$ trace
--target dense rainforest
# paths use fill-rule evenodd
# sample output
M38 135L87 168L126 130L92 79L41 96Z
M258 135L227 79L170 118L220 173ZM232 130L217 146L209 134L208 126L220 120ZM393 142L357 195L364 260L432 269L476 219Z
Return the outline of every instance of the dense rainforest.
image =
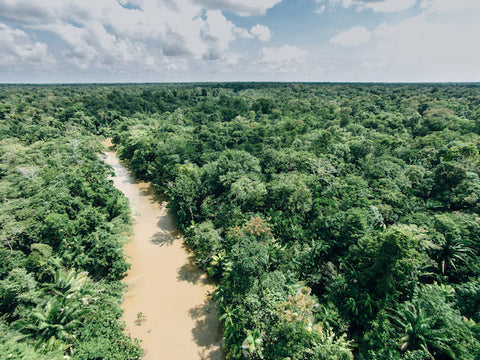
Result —
M102 147L95 136L82 124L59 117L57 108L67 100L52 89L0 88L0 339L0 359L37 360L65 359L73 354L75 359L139 359L142 353L138 343L122 333L123 325L118 320L122 314L120 306L124 287L120 282L128 268L123 251L130 225L130 211L127 201L107 177L113 173L99 157Z
M33 86L0 86L0 191L2 198L0 213L0 358L49 359L67 355L77 359L136 359L142 355L138 344L122 334L120 302L123 288L120 281L127 268L122 248L129 225L128 203L107 178L111 171L101 162L99 137L112 137L118 152L137 177L151 182L168 197L171 211L195 255L196 261L218 284L213 295L222 325L226 359L345 359L472 360L480 358L480 177L480 86L475 84L350 84L214 83L208 84Z

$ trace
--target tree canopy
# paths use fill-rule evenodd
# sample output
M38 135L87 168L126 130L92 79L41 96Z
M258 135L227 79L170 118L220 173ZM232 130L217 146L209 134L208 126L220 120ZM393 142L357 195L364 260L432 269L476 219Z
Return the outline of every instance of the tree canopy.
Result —
M123 234L129 219L127 203L106 179L109 172L98 157L100 149L93 135L111 136L120 155L138 178L150 181L168 197L170 209L200 265L218 284L214 297L222 324L227 359L479 359L480 249L480 87L475 84L243 84L177 84L50 86L4 86L0 88L0 163L2 204L0 211L0 308L3 314L0 330L5 335L0 353L43 354L69 353L81 359L91 359L102 349L124 354L124 359L139 356L137 345L120 333L118 302L120 290L118 283L127 268L122 252ZM69 313L53 315L68 297ZM94 309L104 315L90 321ZM111 328L96 326L103 319ZM78 297L66 295L74 288Z

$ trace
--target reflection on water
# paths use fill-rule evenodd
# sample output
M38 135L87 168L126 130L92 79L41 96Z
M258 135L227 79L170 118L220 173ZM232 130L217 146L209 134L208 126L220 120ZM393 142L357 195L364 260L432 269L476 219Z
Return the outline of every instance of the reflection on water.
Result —
M114 168L116 176L112 179L116 187L124 193L129 200L134 216L134 230L133 241L126 246L126 252L132 265L125 280L129 287L123 304L125 322L129 333L142 341L142 346L146 352L144 359L153 360L180 360L198 359L211 360L222 359L222 353L219 343L218 323L215 310L215 305L208 300L207 293L213 290L204 273L195 265L193 255L188 253L184 246L181 234L175 227L172 219L167 212L165 199L155 194L149 184L135 181L120 163L114 151L106 152L105 162ZM105 146L111 146L111 142L106 142Z

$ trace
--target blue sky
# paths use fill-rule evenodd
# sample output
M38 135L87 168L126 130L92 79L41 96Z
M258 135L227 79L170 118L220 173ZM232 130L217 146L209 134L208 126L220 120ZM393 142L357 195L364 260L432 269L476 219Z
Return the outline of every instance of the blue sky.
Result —
M72 82L160 82L193 81L336 81L409 82L480 81L480 1L476 0L80 0L0 0L0 83L23 82L31 83Z

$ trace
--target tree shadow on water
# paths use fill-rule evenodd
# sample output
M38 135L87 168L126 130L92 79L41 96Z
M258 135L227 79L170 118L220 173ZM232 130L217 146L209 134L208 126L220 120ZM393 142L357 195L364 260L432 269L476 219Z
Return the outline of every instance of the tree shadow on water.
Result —
M195 258L191 253L188 257L187 261L184 265L180 267L177 273L177 279L180 281L186 281L191 283L196 284L200 281L207 284L206 277L203 272L195 263Z
M181 232L175 228L173 224L171 219L167 216L160 216L157 225L158 231L152 236L150 240L153 244L161 246L168 245L166 246L172 245L174 241L181 239Z
M192 333L194 340L198 346L202 348L199 354L200 359L205 360L219 360L224 359L222 346L221 345L221 336L220 329L217 317L215 305L212 301L207 300L202 304L197 306L189 310L190 317L195 321L195 326L192 330Z
M143 185L141 190L143 195L147 196L151 199L149 199L150 203L154 204L158 204L158 206L165 209L168 203L166 198L164 194L158 190L156 190L154 185L152 184L153 183L140 181Z
M157 231L150 239L150 240L153 244L161 246L169 246L173 244L173 243L176 239L172 237L170 232L164 231Z
M198 352L199 358L201 360L221 360L225 359L224 353L221 347L216 349L209 350L207 349L203 349L202 351Z

